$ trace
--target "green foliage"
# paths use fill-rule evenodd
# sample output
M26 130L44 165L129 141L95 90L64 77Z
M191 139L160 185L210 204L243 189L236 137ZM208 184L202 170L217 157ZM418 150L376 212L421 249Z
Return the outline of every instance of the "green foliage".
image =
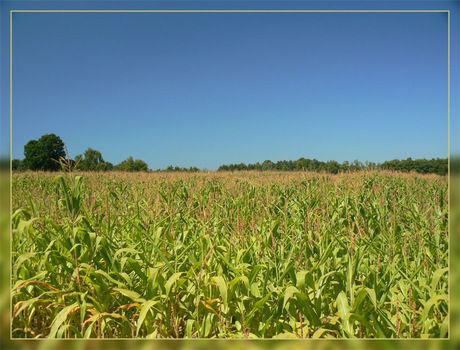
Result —
M112 163L108 162L103 162L98 164L97 164L94 170L97 171L109 171L113 170L114 167Z
M78 169L86 171L109 171L113 169L113 163L105 162L100 151L90 148L85 151L83 156L80 154L76 156L75 161L78 162Z
M434 173L440 175L448 175L448 164L447 159L440 159L440 158L428 160L426 159L420 159L412 160L410 157L405 160L396 160L387 161L381 164L381 169L393 170L406 172L415 171L422 174Z
M148 165L143 160L137 159L135 161L131 155L130 157L118 164L114 166L113 170L121 171L134 172L148 171Z
M264 171L299 171L322 172L333 174L377 169L407 172L416 172L422 174L429 174L448 175L448 159L433 159L429 160L423 159L411 160L413 159L387 161L381 164L366 161L364 164L357 160L351 162L345 161L341 164L334 160L324 162L313 159L300 158L295 161L282 160L275 163L267 159L262 163L249 164L241 163L237 164L221 165L217 171L243 171L247 170ZM22 161L18 159L13 160L13 170L19 171L28 169L35 170L60 170L59 162L54 162L53 159L57 161L64 156L64 145L58 136L51 134L42 136L39 141L31 140L25 147L26 158ZM67 160L77 165L79 170L88 171L108 171L112 170L134 172L149 171L147 163L139 159L134 160L132 156L114 166L109 162L104 161L101 152L92 148L88 148L83 155L79 154L75 157L75 161ZM200 168L194 167L188 168L170 165L164 170L159 169L156 171L177 172L200 172Z
M12 258L12 338L131 338L278 338L282 337L301 338L402 338L449 337L448 267L449 249L447 179L433 175L397 175L387 172L332 175L267 172L263 173L135 174L92 174L80 176L19 173L13 175Z
M195 167L191 167L187 168L183 167L169 165L164 171L169 172L199 172L201 171L199 168ZM162 171L160 169L156 171Z
M23 160L17 159L12 159L12 170L15 171L22 171L26 170L26 167Z
M31 140L24 146L24 164L27 169L34 170L38 170L55 171L60 169L59 159L65 156L64 144L60 137L59 137L54 134L47 134L42 136L39 140Z
M250 164L247 165L243 163L237 164L223 165L218 168L218 171L239 171L246 170L269 171L305 171L324 172L334 174L345 172L352 172L364 170L374 170L378 169L387 170L393 170L405 172L409 172L414 171L423 174L430 174L447 175L448 171L448 159L440 159L440 158L428 160L424 159L418 159L414 161L410 158L406 160L397 160L387 161L381 164L366 161L364 164L357 160L351 162L345 161L341 164L334 160L326 162L319 161L315 159L311 160L309 159L301 158L295 161L290 160L288 161L284 160L274 163L270 160L266 160L262 163Z

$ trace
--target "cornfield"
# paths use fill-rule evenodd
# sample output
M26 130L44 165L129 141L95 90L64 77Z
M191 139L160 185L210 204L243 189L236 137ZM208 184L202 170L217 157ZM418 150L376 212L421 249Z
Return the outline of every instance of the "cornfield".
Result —
M13 174L11 257L12 338L447 338L449 334L448 254L449 250L447 177L375 172L332 175L299 172L295 173L257 172L179 174L78 173L33 173Z

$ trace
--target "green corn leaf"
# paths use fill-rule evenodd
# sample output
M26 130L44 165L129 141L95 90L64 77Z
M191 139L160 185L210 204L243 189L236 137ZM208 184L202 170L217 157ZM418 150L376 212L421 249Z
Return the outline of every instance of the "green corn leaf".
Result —
M112 259L116 260L116 259L119 254L126 253L140 254L141 253L137 250L132 248L120 248L122 249L118 249L114 255L114 258Z
M221 276L215 276L214 278L213 276L213 281L218 284L218 286L224 307L227 308L228 304L228 300L227 298L228 292L227 285L223 277Z
M448 272L449 268L445 267L447 268L439 269L437 269L433 274L432 280L431 283L431 288L432 292L436 291L436 288L439 281L443 275L447 272Z
M63 308L57 315L53 321L52 326L50 332L49 338L55 338L57 333L57 332L62 324L72 312L73 312L80 307L76 301L75 303Z
M151 308L159 302L158 300L149 300L143 303L137 323L136 333L136 337L137 336L142 325L147 315Z
M134 291L120 288L113 288L113 290L122 294L126 296L132 300L136 302L145 302L145 299L141 298L141 295L138 293Z
M174 273L168 280L165 285L166 295L169 296L172 286L183 273L184 272L177 272L179 273Z
M284 293L283 305L283 309L285 308L287 303L296 293L300 293L300 292L297 288L293 286L288 286L290 287L287 287Z
M421 316L421 319L424 320L428 319L428 315L430 311L437 302L445 300L448 300L448 295L446 294L442 294L444 295L437 295L432 297L428 300L424 306L424 309Z
M337 298L337 307L339 315L340 315L341 323L347 337L351 338L355 338L352 326L352 324L350 321L350 317L351 313L350 308L346 294L342 291L343 292L340 292Z

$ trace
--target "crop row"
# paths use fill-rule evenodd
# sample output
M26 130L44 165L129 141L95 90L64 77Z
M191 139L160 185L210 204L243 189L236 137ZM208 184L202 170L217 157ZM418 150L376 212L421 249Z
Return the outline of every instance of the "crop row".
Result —
M404 175L387 172L367 172L326 176L312 173L248 173L163 174L66 174L28 173L13 175L12 258L12 337L25 337L190 338L269 338L278 337L315 338L319 337L378 338L448 337L448 217L447 178L438 176Z

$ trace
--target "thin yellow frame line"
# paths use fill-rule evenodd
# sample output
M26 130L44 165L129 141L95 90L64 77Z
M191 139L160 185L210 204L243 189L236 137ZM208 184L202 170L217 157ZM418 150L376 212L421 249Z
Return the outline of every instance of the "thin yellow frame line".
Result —
M169 12L184 13L188 12L203 13L230 13L228 12L241 13L263 12L270 13L278 13L317 12L315 13L334 12L340 13L347 12L355 12L359 13L372 12L447 12L450 10L12 10L12 12L133 12Z
M452 214L451 206L450 193L451 185L450 176L451 172L450 165L450 11L451 10L447 11L448 15L448 191L447 195L448 203L448 213L449 217L448 224L449 242L448 259L448 286L448 298L449 302L448 309L448 330L449 334L448 338L450 341L451 335L451 318L450 316L452 311L450 299L452 286L451 283L451 275L450 271L451 263L451 255L450 250L451 246L450 242L451 232L451 212Z
M9 192L10 200L10 204L9 227L9 242L10 248L9 265L9 274L10 272L9 279L10 293L9 304L10 308L9 313L10 317L12 313L12 299L11 295L12 283L12 253L11 255L12 249L12 241L11 237L12 227L12 17L13 11L10 11L10 194ZM12 329L11 325L9 330L10 336L10 340L12 337Z

